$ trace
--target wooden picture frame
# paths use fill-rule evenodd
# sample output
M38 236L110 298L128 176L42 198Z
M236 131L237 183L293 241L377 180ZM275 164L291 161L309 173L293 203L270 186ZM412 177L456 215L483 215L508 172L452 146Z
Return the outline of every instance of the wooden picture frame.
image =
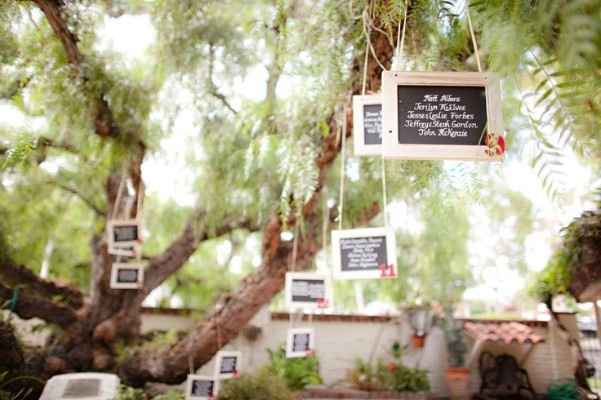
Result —
M396 254L396 239L393 229L382 227L376 227L374 228L367 228L343 230L333 230L331 234L332 252L332 257L334 268L334 279L339 280L362 279L390 279L398 277ZM363 249L377 245L380 250L383 244L385 244L385 253L379 252L374 259L369 255L375 253L368 253L364 251L352 252L351 247L362 247ZM353 259L353 264L356 268L349 267L350 259ZM385 260L381 259L385 256Z
M187 378L185 396L186 400L213 400L217 398L219 387L219 380L214 377L190 374ZM211 385L211 393L206 393L206 391L200 389L205 389L205 385Z
M215 377L222 379L237 377L241 371L242 365L242 353L238 351L219 351L216 356L215 369ZM229 367L232 359L236 361L233 362L233 370Z
M144 264L140 263L113 263L111 273L111 282L110 287L113 289L139 289L143 286L144 276ZM134 280L130 277L135 270ZM129 275L125 276L123 272L127 272Z
M382 131L382 103L380 94L373 95L353 95L353 152L355 156L380 156L382 152L382 142L383 138ZM379 114L380 127L379 132L379 139L372 137L366 131L365 120L366 122L366 112L368 115ZM375 116L376 120L379 117Z
M142 233L141 224L138 219L133 219L129 220L109 220L107 224L107 240L109 251L114 251L115 248L121 248L135 245L139 245L142 239ZM123 238L120 238L119 232L123 230ZM128 228L130 232L127 232Z
M121 245L117 246L117 245L108 248L108 253L115 256L135 258L139 258L141 254L141 245L138 243L128 245Z
M328 275L308 272L287 272L286 276L285 293L286 305L289 310L302 309L327 309L331 308L333 299L331 279ZM304 284L312 284L309 282L314 282L313 285L319 285L319 282L323 282L325 298L299 295L296 292L295 286ZM299 299L299 297L305 297L304 299ZM313 297L310 299L306 297Z
M498 161L503 159L504 147L502 152L493 151L484 143L487 139L487 134L492 133L502 137L504 132L502 119L500 81L498 77L489 73L469 72L409 72L383 71L382 76L383 147L382 156L387 159L430 160L457 160ZM485 112L486 122L482 132L472 134L470 140L477 136L480 140L475 144L422 144L400 143L399 128L399 95L404 87L411 88L430 86L434 87L465 88L483 88L485 97ZM423 140L433 140L438 134L426 132ZM425 139L426 136L432 136L432 139ZM450 136L447 132L444 136ZM446 129L442 128L439 132Z
M314 353L315 349L315 333L313 329L309 328L298 328L294 329L289 329L288 334L286 348L286 358L301 358L306 357ZM302 349L300 350L296 348L297 339L302 336L303 336L306 341L305 343L308 343L308 349Z

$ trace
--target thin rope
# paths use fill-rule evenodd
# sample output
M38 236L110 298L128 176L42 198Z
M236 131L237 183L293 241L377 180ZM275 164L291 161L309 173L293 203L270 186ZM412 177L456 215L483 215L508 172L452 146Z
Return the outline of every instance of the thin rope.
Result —
M479 51L475 35L473 28L471 19L469 11L469 2L466 6L466 13L468 25L475 53L478 70L480 72L482 72L482 68L480 58Z
M366 48L364 61L363 76L362 91L362 95L365 95L366 91L367 75L368 60L369 54L369 48L367 45Z
M144 193L144 184L141 178L138 187L137 199L136 210L136 219L140 219L141 212Z
M404 18L402 22L402 34L401 31L401 20L399 23L397 34L397 53L399 57L403 54L404 48L405 34L406 30L407 20L408 4L410 0L406 0L404 3L404 15L403 13Z
M296 271L296 261L298 249L298 240L299 232L298 225L295 226L294 237L293 245L292 260L292 264L291 269L293 272Z
M368 14L364 13L363 30L366 40L368 44L368 47L374 59L380 67L383 70L387 70L386 69L380 61L371 42L369 24L367 19L367 15Z
M388 227L387 205L387 196L386 175L385 160L383 156L382 155L381 161L381 165L382 185L382 200L383 204L384 226Z
M121 194L123 189L125 172L125 167L123 170L118 188L118 190L112 215L111 214L111 219L115 219L117 215L119 209L119 205L121 200Z
M342 229L343 223L344 199L344 189L345 175L346 137L346 116L347 112L345 107L343 114L342 129L341 155L340 185L339 200L339 230Z

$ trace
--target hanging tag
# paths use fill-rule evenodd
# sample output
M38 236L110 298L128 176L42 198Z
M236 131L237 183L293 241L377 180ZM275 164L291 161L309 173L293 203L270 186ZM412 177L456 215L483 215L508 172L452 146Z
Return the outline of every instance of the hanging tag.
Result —
M375 95L357 95L353 96L353 152L355 156L380 156L382 153L382 102L379 94Z
M334 263L334 273L335 279L341 280L352 279L378 279L384 277L381 271L381 265L387 266L396 264L396 242L394 233L392 229L383 228L371 228L344 230L332 231L332 255Z
M216 357L215 372L215 376L220 379L223 379L239 377L239 374L241 370L242 362L242 353L237 351L219 351Z
M219 381L213 377L189 374L187 378L186 391L186 400L213 400L217 397Z
M315 273L299 272L288 272L286 275L286 282L285 291L286 303L289 310L299 309L312 309L321 308L322 304L332 304L332 290L330 276Z
M302 328L298 329L290 329L288 332L286 351L287 358L301 358L309 356L310 354L314 354L315 346L314 330L309 328Z
M113 289L139 289L143 287L144 277L144 269L145 265L142 263L131 262L133 263L113 263L111 273L111 280L110 287Z

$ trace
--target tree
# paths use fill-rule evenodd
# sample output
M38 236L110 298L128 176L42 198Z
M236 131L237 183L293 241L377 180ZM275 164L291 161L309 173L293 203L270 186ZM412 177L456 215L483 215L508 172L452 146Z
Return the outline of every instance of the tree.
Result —
M321 205L338 191L339 168L335 168L344 135L350 136L349 94L361 92L365 48L370 52L366 73L368 90L378 91L382 67L389 67L399 24L407 23L407 58L414 69L477 69L464 18L444 1L416 0L409 3L407 20L401 19L402 1L279 0L207 1L162 0L158 2L34 0L0 3L0 97L30 117L43 118L42 129L3 130L0 147L3 175L0 184L0 238L0 300L12 300L17 289L20 295L11 309L23 318L39 317L63 330L47 348L57 362L46 364L49 375L67 369L116 369L127 382L141 387L146 381L178 383L185 379L190 363L199 368L240 331L258 309L282 289L285 273L293 263L297 269L308 269L323 244L321 229L341 217L347 226L366 225L380 215L380 162L360 160L360 179L348 186L342 215ZM598 65L576 73L586 93L566 109L561 102L574 94L566 88L575 56L584 65L600 52L586 48L574 55L564 41L571 32L568 25L558 28L551 18L545 25L533 18L548 18L542 5L534 6L517 1L474 4L473 11L488 66L505 73L518 71L532 50L545 56L542 65L567 78L543 81L560 93L541 94L541 104L551 98L554 118L586 116L584 124L598 124L598 98L589 95L599 86ZM228 237L246 237L261 235L261 264L241 281L232 293L220 297L196 328L171 347L150 352L136 352L117 366L115 343L138 341L142 301L154 290L177 278L188 263L202 268L216 260L202 246L212 246ZM164 205L144 189L145 168L153 154L160 152L161 140L173 136L182 109L192 110L198 130L190 140L187 168L198 170L192 190L198 195L194 207ZM108 288L112 257L108 254L104 232L107 219L116 213L137 217L136 204L143 202L151 238L144 248L147 265L144 287L141 291L116 291ZM98 47L99 28L106 18L147 14L156 30L156 43L144 63L129 65ZM386 166L390 198L412 202L442 172L440 163L401 162ZM254 99L240 92L237 77L249 76L257 67L265 71L264 95ZM521 37L512 59L503 58L514 43L496 43L494 33L503 29L516 35L526 25L538 34ZM36 273L48 252L50 261L71 284L40 278ZM595 5L571 7L569 16L595 16ZM289 96L277 91L284 77L300 81ZM575 136L575 144L595 141L582 130ZM552 16L561 19L561 1L556 0ZM295 240L282 240L285 231L297 234ZM586 32L596 32L599 24L594 20ZM597 76L592 82L582 79L583 74ZM562 38L558 48L550 38ZM546 58L559 54L557 63ZM523 86L537 87L529 80Z

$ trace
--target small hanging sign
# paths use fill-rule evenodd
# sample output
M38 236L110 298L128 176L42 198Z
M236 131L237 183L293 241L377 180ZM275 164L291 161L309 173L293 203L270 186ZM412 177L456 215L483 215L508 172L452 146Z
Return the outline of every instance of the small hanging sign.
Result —
M287 358L300 358L310 356L314 354L315 344L314 329L300 328L298 329L290 329L288 332L286 351Z
M110 287L113 289L139 289L143 286L144 272L144 265L141 263L113 263L111 274L111 283Z
M440 73L383 71L382 76L383 142L383 157L390 159L439 160L476 160L485 161L502 160L505 147L503 132L499 79L490 74L474 72L448 72Z
M238 377L240 372L241 366L242 354L241 352L227 351L219 351L217 354L216 359L215 376L221 379Z
M353 98L353 132L354 154L356 156L382 155L382 104L380 95L355 95Z
M139 245L141 241L141 225L139 220L109 220L107 224L108 248L110 254L126 256L136 256L139 249Z
M202 376L198 375L188 375L187 379L186 390L186 400L213 400L217 397L218 389L218 380L213 377Z
M397 277L396 260L396 244L394 232L387 228L365 228L361 229L341 230L332 231L332 247L334 266L334 279L381 279L393 278Z
M332 304L332 292L330 278L326 275L313 273L299 272L288 272L286 275L286 282L285 291L287 308L291 309L304 308L330 308Z

